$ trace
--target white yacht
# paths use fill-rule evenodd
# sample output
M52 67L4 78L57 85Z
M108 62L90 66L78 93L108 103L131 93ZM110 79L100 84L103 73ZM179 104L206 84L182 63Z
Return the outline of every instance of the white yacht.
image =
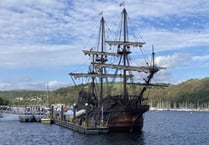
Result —
M43 112L35 112L34 114L34 118L36 122L41 122L41 119L44 118L45 118L46 114Z
M22 122L32 122L34 118L33 114L31 113L33 112L25 112L19 115L19 121Z

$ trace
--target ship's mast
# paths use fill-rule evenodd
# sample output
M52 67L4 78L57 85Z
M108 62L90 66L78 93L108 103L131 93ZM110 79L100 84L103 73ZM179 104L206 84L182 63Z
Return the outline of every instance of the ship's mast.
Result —
M151 80L156 72L157 72L161 69L166 69L163 67L159 67L155 66L155 57L154 46L152 46L152 56L151 60L152 58L151 63L153 64L149 65L152 67L149 67L149 75L148 75L146 80L145 78L145 85L140 93L138 97L138 101L141 105L142 98L143 100L143 95L146 90L148 85L149 85Z
M105 40L104 36L105 38L104 34L105 36L104 29L104 18L102 17L100 22L101 26L101 51L103 54L104 50L104 38ZM99 107L101 102L101 101L103 97L103 79L101 76L100 81L100 94L99 98L100 96L99 101ZM106 60L102 54L101 56L101 61L100 59L102 65L103 64L104 64ZM101 69L100 72L101 75L103 75L103 69Z
M154 68L155 64L155 57L154 46L152 46L152 65Z
M98 41L98 45L97 48L99 53L100 51L100 55L98 52L96 55L96 61L100 64L104 64L107 60L107 58L105 54L104 56L104 51L105 47L104 49L105 39L105 30L104 21L105 23L103 16L102 17L100 21L99 37ZM101 100L103 99L103 77L100 77L100 92L98 100L98 106L102 105L101 104ZM104 68L102 68L101 70L100 68L99 75L102 76L103 76L104 72Z
M92 77L92 82L91 89L92 95L95 95L95 77ZM93 74L95 73L94 66L94 61L95 59L93 54L92 56L92 60L93 64L92 62L92 68L91 69L93 70L90 70L90 73Z
M123 35L124 39L123 38L124 44L127 40L127 36L126 38L127 34L127 13L125 8L124 7L122 14L123 12L123 33L124 31ZM123 73L124 76L123 81L123 96L124 98L128 98L128 94L126 86L127 82L126 74L126 70L124 68ZM123 65L126 66L126 61L128 56L126 55L128 55L127 51L127 47L128 47L130 46L123 45L123 51L122 49L123 53Z

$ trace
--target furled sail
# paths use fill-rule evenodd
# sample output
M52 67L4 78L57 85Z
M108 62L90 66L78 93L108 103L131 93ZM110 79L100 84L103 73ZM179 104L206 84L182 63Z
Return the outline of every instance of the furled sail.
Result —
M105 74L91 73L69 73L69 75L76 77L74 78L85 77L92 77L90 78L94 77L103 78L109 78L107 77L112 78L121 78L125 77L121 74ZM127 75L126 74L127 78L131 78L134 76L132 75Z
M106 43L110 44L108 45L113 45L120 46L118 45L129 46L137 47L141 47L146 43L142 42L129 42L125 41L127 42L121 41L106 41Z
M151 66L138 66L140 67L136 66L125 66L121 65L109 64L100 64L96 63L94 64L96 69L99 70L103 68L106 68L119 69L130 71L144 72L147 73L153 72L157 72L161 69L167 69L163 67Z
M91 55L102 55L106 56L107 55L112 56L116 56L116 57L120 56L120 55L116 53L107 52L103 52L88 50L83 50L84 54L87 55L88 54L89 55L93 54Z

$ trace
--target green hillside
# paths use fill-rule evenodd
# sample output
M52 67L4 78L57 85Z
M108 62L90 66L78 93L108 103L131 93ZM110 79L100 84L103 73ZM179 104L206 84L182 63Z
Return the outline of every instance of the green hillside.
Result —
M185 103L190 104L199 104L199 105L203 104L207 104L209 101L209 78L204 78L206 79L197 80L199 79L192 79L177 85L173 85L166 88L153 88L146 92L146 94L149 98L149 100L152 100L152 104L155 106L156 106L158 102L169 102L172 106L174 103L179 104Z
M176 85L170 85L167 87L152 87L148 89L147 90L143 96L149 98L149 103L153 103L151 104L156 107L159 102L167 102L172 106L180 104L182 104L186 102L188 104L197 104L195 105L207 104L209 101L209 78L205 78L200 80L196 79L189 80L180 84ZM52 104L57 103L61 103L69 105L74 103L76 100L78 92L78 87L81 88L88 90L89 88L86 87L86 85L80 85L78 86L72 86L65 88L61 88L55 91L51 92L42 91L26 90L1 91L0 92L0 98L4 99L9 100L10 104L15 105L29 105L46 104L48 100L48 102ZM112 94L120 94L122 89L122 84L118 83L116 83L115 85L114 83L112 90ZM135 94L143 87L141 86L134 87L136 88L130 87L128 89L130 93L131 94ZM110 92L107 88L105 92ZM47 100L47 95L49 99Z
M12 90L10 91L0 91L0 98L4 99L2 100L7 100L9 101L9 105L36 105L41 103L46 102L46 94L48 94L44 91L28 90ZM1 103L0 105L2 105Z

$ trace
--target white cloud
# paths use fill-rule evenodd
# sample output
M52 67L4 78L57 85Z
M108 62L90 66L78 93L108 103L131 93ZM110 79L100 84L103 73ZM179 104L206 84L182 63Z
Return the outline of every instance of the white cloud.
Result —
M169 15L188 16L190 16L196 14L201 15L205 13L209 14L208 10L209 8L208 6L209 4L207 0L195 0L191 1L185 0L177 0L179 1L173 0L168 1L166 0L153 0L145 1L147 0L139 1L136 0L134 1L127 2L127 6L130 10L129 11L135 16L154 17L165 17Z
M55 68L61 66L67 66L67 65L85 63L87 59L89 58L85 57L82 59L80 59L80 56L83 55L80 48L80 51L78 52L73 49L78 49L73 47L75 46L66 45L18 45L14 46L6 46L4 47L4 51L0 52L1 57L0 58L0 67L3 68Z
M147 46L146 44L145 47L150 47L153 43L157 51L162 50L160 51L171 50L176 50L180 48L187 48L189 51L190 47L204 46L208 46L209 44L208 37L209 39L209 30L203 30L204 32L181 31L163 30L159 30L153 29L155 30L149 29L147 29L142 31L143 38L145 38L147 42Z
M83 56L81 49L88 49L96 45L96 38L98 30L100 16L97 14L102 11L109 27L115 27L116 20L119 20L121 8L117 5L122 1L113 1L107 0L103 1L95 0L86 1L80 0L20 0L4 0L0 5L0 66L1 69L8 68L40 68L45 69L52 68L59 68L69 65L69 70L75 70L75 66L70 68L70 66L76 64L87 64L90 58ZM180 65L184 65L192 59L204 63L209 60L207 56L200 57L201 55L192 57L186 53L173 53L173 51L178 51L182 48L188 51L192 47L209 46L209 22L207 18L209 14L209 0L195 0L191 1L185 0L148 0L150 1L126 0L126 7L130 17L136 23L135 32L141 35L147 44L144 50L148 51L153 43L157 51L169 51L173 54L167 54L156 58L156 63L171 68L176 67ZM45 83L33 80L21 80L20 82L10 83L6 82L2 84L2 88L13 88L11 87L24 88L28 83L28 88L44 88ZM192 19L191 24L195 27L191 29L186 26L181 27L181 23L178 20L187 21ZM173 27L167 26L174 16L178 18ZM52 81L52 87L62 85L61 81ZM160 28L156 26L156 20L163 20ZM197 18L204 18L204 23L200 22L192 17ZM154 23L146 23L146 20L150 20Z
M193 56L193 60L196 61L201 61L202 62L207 61L208 63L209 59L209 55L206 55L202 56Z
M205 73L207 74L208 71L207 70L209 67L209 55L203 55L208 53L206 52L201 56L202 55L197 56L193 56L192 59L194 63L200 67L199 69L204 69L207 71Z
M188 54L184 54L176 53L172 55L162 56L160 56L156 57L155 63L156 61L157 66L163 66L168 68L172 68L181 66L187 64L192 60L191 56Z
M1 58L1 67L26 67L32 66L47 67L51 64L58 65L69 65L76 62L83 63L81 51L84 47L89 48L96 44L96 40L88 40L88 37L93 34L97 35L98 27L91 27L99 24L99 19L98 12L104 9L104 15L112 20L108 23L113 23L113 18L119 17L120 9L117 2L106 1L104 2L96 1L93 3L90 1L72 1L68 3L65 1L50 0L44 1L37 1L33 0L29 1L25 0L20 2L17 0L7 0L0 4L0 16L1 14L0 24L1 28L0 33L0 53L8 55ZM138 19L142 16L151 17L155 16L162 17L171 15L186 14L191 15L195 13L201 14L206 12L207 8L208 2L204 0L204 6L199 7L201 2L199 1L188 2L184 0L178 1L169 1L159 0L157 1L145 1L141 2L137 1L126 2L127 8L131 15ZM178 48L202 45L208 45L209 34L207 30L202 30L205 32L196 32L189 31L185 32L181 31L174 31L151 28L153 29L147 28L144 30L139 30L148 44L153 44L157 46L159 50L169 50ZM148 45L144 47L151 47ZM72 56L74 58L69 60ZM116 17L116 11L118 14Z
M56 89L69 86L69 84L66 84L66 83L55 80L51 80L53 81L43 82L32 82L34 81L26 83L25 82L24 86L21 87L25 88L27 85L27 89L36 90L43 90L48 91L46 90L51 91L56 90Z
M6 90L11 87L11 84L10 83L2 82L0 84L0 90Z
M56 80L52 80L54 81L49 81L48 84L50 90L55 90L59 88L68 86L70 85Z
M36 90L43 90L47 91L47 82L48 84L48 90L51 91L56 90L56 89L69 86L71 84L69 84L55 80L50 81L46 82L40 81L38 82L33 80L27 81L18 80L18 81L11 82L7 81L3 82L0 83L0 90L8 90L19 89Z

